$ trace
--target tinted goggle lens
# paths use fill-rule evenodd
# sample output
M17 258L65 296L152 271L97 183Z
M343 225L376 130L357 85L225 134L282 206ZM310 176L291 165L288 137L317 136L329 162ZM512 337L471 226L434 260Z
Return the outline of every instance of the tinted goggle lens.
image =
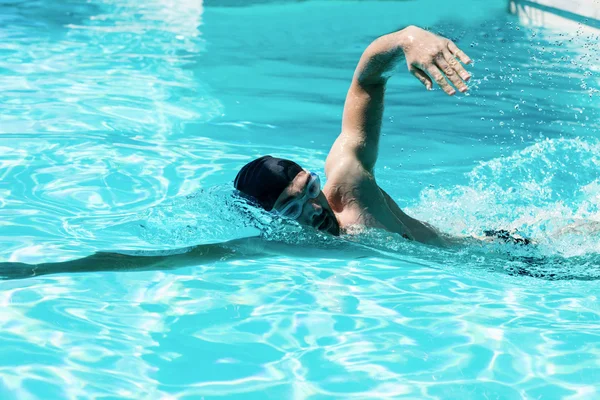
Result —
M316 173L310 172L310 178L307 189L305 195L301 198L295 199L291 201L288 205L278 212L283 216L294 219L298 218L302 213L303 207L307 199L312 199L318 197L320 190L320 179Z

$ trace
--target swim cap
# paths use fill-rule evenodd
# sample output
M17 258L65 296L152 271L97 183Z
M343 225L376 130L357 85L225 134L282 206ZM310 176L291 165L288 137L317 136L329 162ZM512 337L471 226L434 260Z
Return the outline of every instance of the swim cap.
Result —
M254 160L247 164L240 170L235 179L234 184L235 188L244 194L254 199L267 211L271 211L277 199L285 189L302 170L298 164L289 160L273 157L268 155Z

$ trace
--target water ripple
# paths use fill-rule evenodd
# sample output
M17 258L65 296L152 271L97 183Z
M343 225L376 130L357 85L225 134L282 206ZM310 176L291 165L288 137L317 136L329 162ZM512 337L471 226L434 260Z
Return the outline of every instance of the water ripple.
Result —
M428 97L408 74L391 82L377 179L409 212L455 234L479 234L487 228L518 229L540 243L536 255L503 246L443 251L377 233L356 238L382 255L354 260L334 250L327 258L274 256L256 260L219 261L170 271L62 274L0 282L0 392L3 398L71 398L80 397L171 398L221 396L236 398L496 398L549 397L592 398L597 395L600 307L594 282L551 279L598 277L598 89L597 36L520 26L514 19L479 3L473 8L496 18L435 25L462 45L475 60L471 94L454 98ZM292 158L321 174L332 139L338 133L341 107L352 68L370 36L419 20L434 24L439 15L421 15L412 2L253 2L253 8L234 0L220 3L245 7L202 7L202 1L78 1L18 3L0 0L0 86L0 180L0 253L3 261L58 261L105 249L154 250L232 239L257 230L232 208L231 181L244 162L266 153ZM286 238L301 247L304 234L296 231ZM532 276L508 275L526 267ZM349 17L332 23L331 16L343 13ZM542 255L546 261L534 264L530 258Z

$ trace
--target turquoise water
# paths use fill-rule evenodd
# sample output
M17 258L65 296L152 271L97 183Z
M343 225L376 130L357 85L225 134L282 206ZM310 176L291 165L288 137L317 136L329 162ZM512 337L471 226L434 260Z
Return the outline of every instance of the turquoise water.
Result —
M411 214L454 234L481 234L484 229L516 229L540 243L533 255L507 246L443 251L375 231L355 240L383 252L381 257L355 259L335 250L323 258L314 255L217 262L165 271L60 274L0 282L0 399L61 398L295 398L556 398L587 399L599 397L600 355L599 252L600 80L598 34L582 27L563 30L523 26L506 11L505 1L368 1L176 1L0 1L0 261L42 262L75 258L105 249L163 250L254 235L261 224L245 220L227 205L233 177L245 161L266 153L291 158L322 174L327 151L338 133L345 92L361 50L376 36L412 23L431 27L456 41L475 61L470 94L447 98L439 89L429 94L405 71L390 82L377 177L381 186ZM267 233L308 247L311 236L291 234ZM541 278L511 274L520 267Z

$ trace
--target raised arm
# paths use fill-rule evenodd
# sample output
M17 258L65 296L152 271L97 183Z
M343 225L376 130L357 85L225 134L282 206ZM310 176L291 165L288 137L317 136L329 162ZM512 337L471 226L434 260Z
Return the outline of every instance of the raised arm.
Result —
M383 109L385 85L395 68L405 56L409 71L426 86L428 90L432 89L434 80L448 95L455 95L455 88L462 92L467 90L466 82L471 77L456 58L466 64L472 61L451 41L414 26L410 26L400 31L380 37L370 44L361 57L355 72L345 103L341 133L331 151L327 161L328 165L338 164L341 158L353 157L366 169L371 172L376 164Z

